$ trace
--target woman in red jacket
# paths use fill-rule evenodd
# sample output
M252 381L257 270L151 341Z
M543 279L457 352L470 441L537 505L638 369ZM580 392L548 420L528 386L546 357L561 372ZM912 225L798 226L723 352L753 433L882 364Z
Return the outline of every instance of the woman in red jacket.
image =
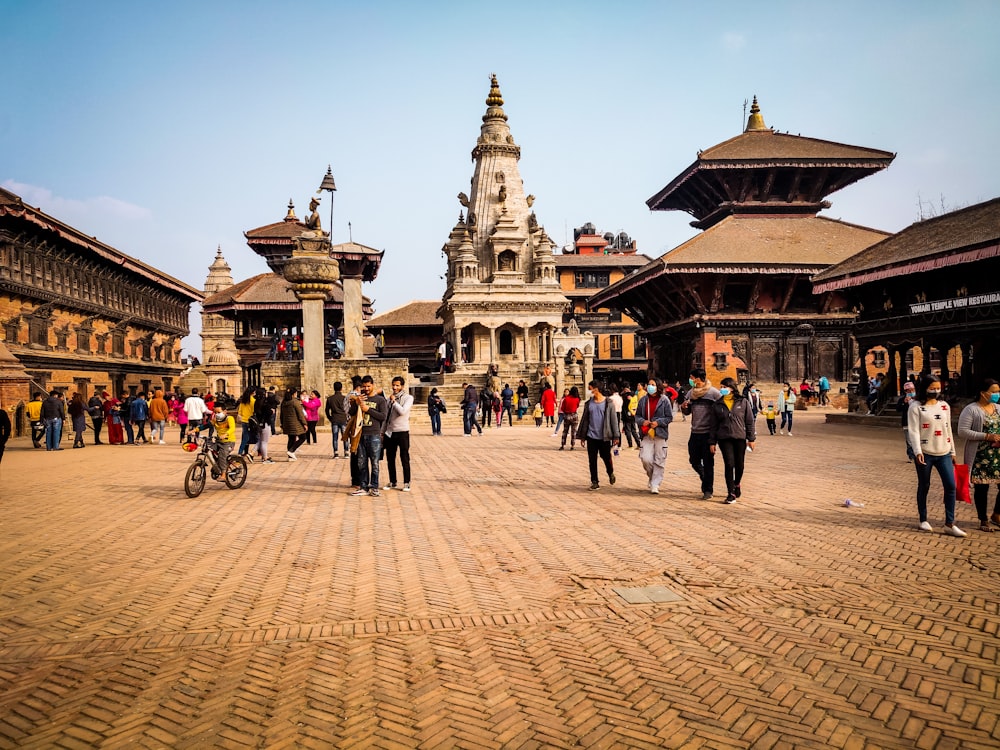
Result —
M540 398L540 401L545 419L545 426L555 426L556 396L554 390L550 387L548 383L544 383Z

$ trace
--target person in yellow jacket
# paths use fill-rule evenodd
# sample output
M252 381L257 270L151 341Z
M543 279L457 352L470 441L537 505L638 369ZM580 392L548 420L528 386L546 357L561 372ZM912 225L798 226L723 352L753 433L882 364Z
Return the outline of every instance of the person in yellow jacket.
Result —
M34 448L40 448L42 439L45 433L44 423L41 418L42 400L42 392L36 392L31 400L26 406L26 413L31 426L32 441Z
M215 402L213 420L218 447L216 467L213 471L213 479L218 471L220 475L226 471L228 457L235 443L236 427L235 418L229 416L222 402Z

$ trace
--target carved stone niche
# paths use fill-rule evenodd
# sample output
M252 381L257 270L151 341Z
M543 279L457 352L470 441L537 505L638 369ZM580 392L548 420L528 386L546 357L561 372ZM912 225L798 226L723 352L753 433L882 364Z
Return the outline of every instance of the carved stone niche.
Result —
M55 328L54 330L56 337L56 351L68 351L68 337L70 332L69 325L64 326L59 328Z
M20 343L19 337L20 333L22 318L19 314L2 322L5 333L5 340L8 345Z
M102 334L96 334L95 338L97 345L97 353L104 355L108 354L107 348L107 344L109 336L109 333L104 333Z

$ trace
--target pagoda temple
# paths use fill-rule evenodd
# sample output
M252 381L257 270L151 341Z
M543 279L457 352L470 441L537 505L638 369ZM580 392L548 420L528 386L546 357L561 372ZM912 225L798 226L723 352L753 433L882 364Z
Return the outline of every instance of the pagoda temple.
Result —
M472 153L474 168L469 195L459 193L458 198L463 208L443 250L448 262L447 285L438 314L456 353L463 352L465 361L485 367L493 362L509 373L515 361L518 368L552 359L551 335L563 324L563 313L570 303L560 290L552 242L532 210L534 195L526 195L518 166L520 152L508 125L498 81L493 75L480 133Z
M748 381L779 382L826 376L832 381L846 381L856 357L851 331L854 314L846 297L835 291L814 295L810 277L885 238L888 233L816 215L831 204L825 199L832 193L887 167L895 157L893 153L778 132L766 126L755 96L744 133L697 154L696 160L646 203L652 211L681 210L693 215L692 226L704 231L634 273L589 298L588 308L610 307L622 310L638 321L647 340L651 370L665 379L686 381L691 367L703 366L715 382L727 375Z

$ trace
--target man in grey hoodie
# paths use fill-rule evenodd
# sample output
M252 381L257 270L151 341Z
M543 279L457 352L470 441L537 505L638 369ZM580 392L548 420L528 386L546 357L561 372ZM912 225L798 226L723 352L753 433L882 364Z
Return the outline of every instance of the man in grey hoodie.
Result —
M688 446L690 463L701 479L702 500L707 500L713 498L714 482L714 461L716 449L715 438L718 417L715 408L715 403L721 398L721 394L707 379L707 374L704 368L694 368L690 371L689 382L690 388L681 407L682 413L691 417L691 430Z
M389 482L384 489L397 489L396 456L398 450L402 467L403 481L402 491L409 492L411 479L409 450L410 444L410 434L409 417L414 399L405 389L405 380L400 376L395 376L391 382L392 392L388 399L388 412L383 445L386 453Z

